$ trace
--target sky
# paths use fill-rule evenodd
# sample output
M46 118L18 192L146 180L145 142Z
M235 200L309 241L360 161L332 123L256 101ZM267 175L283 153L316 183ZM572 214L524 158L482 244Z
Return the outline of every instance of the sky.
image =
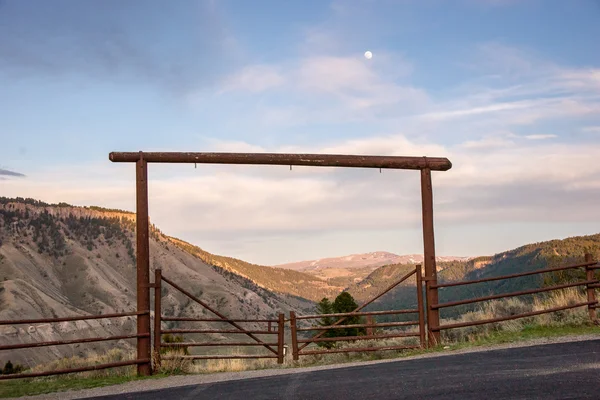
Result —
M300 1L246 0L148 1L0 0L0 196L29 197L45 201L135 210L134 165L110 163L110 151L179 151L288 152L449 157L454 167L447 172L433 172L436 249L437 255L471 256L492 254L533 242L600 232L600 51L600 0L304 0ZM149 168L150 218L163 232L191 242L211 252L267 265L381 250L402 254L422 253L419 175L418 171L263 166L181 165L152 164Z

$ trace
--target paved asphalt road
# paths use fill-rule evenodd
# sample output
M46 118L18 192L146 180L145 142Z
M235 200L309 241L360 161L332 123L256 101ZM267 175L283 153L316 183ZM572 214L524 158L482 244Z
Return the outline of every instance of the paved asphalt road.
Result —
M367 399L385 400L390 399L478 399L600 399L600 340L526 347L377 364L320 371L180 387L112 396L98 397L94 399L126 399L147 400L170 399L229 399L233 400L272 399L326 399L330 400Z

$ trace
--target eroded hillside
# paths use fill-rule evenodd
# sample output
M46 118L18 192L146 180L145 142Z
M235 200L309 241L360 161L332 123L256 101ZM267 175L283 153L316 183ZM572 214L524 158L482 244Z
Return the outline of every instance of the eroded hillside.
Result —
M135 311L135 258L134 215L116 210L90 209L65 205L51 205L31 200L0 199L0 319L46 318L79 315ZM292 310L301 311L312 308L312 303L302 298L269 291L246 278L220 267L208 264L197 256L177 245L153 227L150 242L151 270L160 267L165 275L225 314L234 318L251 317L274 317L277 313ZM0 342L13 343L100 336L131 332L136 326L132 318L83 322L0 327ZM74 347L66 346L15 352L1 352L0 357L29 364L54 359L58 355L82 354L84 349L101 351L112 343ZM164 315L209 316L213 315L167 286L164 291L163 310ZM124 348L128 343L118 343Z

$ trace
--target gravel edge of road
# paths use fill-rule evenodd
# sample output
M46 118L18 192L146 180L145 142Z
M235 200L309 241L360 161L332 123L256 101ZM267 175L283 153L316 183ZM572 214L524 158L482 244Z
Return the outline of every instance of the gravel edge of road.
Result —
M596 340L600 339L600 335L594 334L532 339L531 340L495 345L471 347L454 350L450 349L446 351L380 360L351 362L340 364L323 365L306 367L258 370L235 372L228 372L209 374L183 375L147 380L133 381L121 384L74 391L65 391L48 394L10 398L6 400L68 400L110 395L114 395L176 387L264 377L295 374L315 371L336 369L394 362L401 362L419 359L441 357L445 356L533 346L551 344Z

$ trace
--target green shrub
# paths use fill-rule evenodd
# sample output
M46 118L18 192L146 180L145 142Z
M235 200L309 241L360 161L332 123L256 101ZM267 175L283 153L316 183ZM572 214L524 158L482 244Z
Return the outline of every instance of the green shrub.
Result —
M189 355L189 351L187 347L175 346L166 346L161 349L161 354L170 353L175 353L181 355ZM167 334L163 336L163 343L184 343L184 337L180 335L173 336L175 335Z
M0 369L0 374L8 375L11 374L18 374L22 372L25 368L22 365L18 364L13 365L11 361L7 361L3 368Z

